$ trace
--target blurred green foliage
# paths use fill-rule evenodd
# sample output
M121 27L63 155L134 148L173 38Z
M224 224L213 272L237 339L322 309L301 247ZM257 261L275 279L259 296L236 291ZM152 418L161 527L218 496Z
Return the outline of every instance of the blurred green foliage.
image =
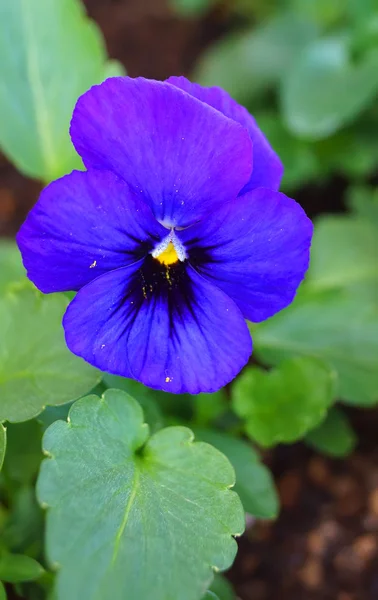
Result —
M378 4L373 0L306 0L262 1L237 0L233 2L219 2L220 6L237 16L233 30L209 47L199 60L191 77L205 85L218 85L225 88L236 99L248 107L283 160L285 167L283 189L292 193L300 186L314 182L318 183L338 174L358 182L373 175L378 165L377 114L378 72Z
M319 451L327 455L339 458L349 454L353 449L357 441L356 436L348 420L343 411L334 406L329 412L326 418L306 436L305 440L307 444Z
M265 366L277 366L268 376L256 367L246 370L233 385L234 408L242 418L245 431L254 439L263 444L294 440L305 434L306 427L294 407L304 405L298 401L298 393L305 389L297 376L287 383L273 392L274 381L287 369L288 361L304 358L323 362L337 375L332 404L339 400L361 406L374 406L378 401L378 193L377 187L378 145L378 4L373 0L272 0L268 2L237 0L219 3L236 17L234 28L208 48L200 58L191 77L205 85L220 85L249 109L282 159L286 170L281 188L295 198L299 190L305 206L311 189L311 211L327 210L327 206L316 199L329 182L336 181L337 202L331 199L330 211L342 209L342 200L349 215L337 216L325 215L316 220L310 270L293 304L286 310L266 322L251 328L255 344L255 357ZM315 426L306 410L307 428L314 427L306 436L307 443L328 454L340 457L349 452L357 441L343 411L333 408L327 413L325 404L322 422ZM310 387L313 394L317 383L315 377Z

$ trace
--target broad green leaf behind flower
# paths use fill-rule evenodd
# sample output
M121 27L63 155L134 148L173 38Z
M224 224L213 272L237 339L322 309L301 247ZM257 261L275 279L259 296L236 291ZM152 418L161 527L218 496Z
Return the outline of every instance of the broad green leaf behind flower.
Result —
M13 240L1 239L0 242L0 296L3 295L8 286L13 283L21 280L25 280L26 274L22 264L21 256L16 244Z
M61 320L68 303L67 299L62 295L45 296L26 286L7 295L0 300L0 421L10 421L15 422L28 420L38 415L46 405L59 405L78 398L92 389L101 378L100 372L88 365L81 359L71 354L65 343Z
M98 27L86 18L80 0L2 0L0 7L0 79L2 83L0 90L0 111L3 119L0 136L0 146L17 167L27 175L47 181L61 176L75 168L80 168L82 164L71 143L68 131L73 108L78 97L89 88L115 72L119 75L119 67L112 62L107 64L104 44Z

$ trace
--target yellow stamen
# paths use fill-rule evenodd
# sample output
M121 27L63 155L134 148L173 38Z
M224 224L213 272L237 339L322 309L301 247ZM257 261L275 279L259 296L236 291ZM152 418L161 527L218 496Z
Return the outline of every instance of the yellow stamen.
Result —
M168 266L175 263L179 260L176 250L172 242L170 241L166 249L162 252L156 257L159 262L167 266Z

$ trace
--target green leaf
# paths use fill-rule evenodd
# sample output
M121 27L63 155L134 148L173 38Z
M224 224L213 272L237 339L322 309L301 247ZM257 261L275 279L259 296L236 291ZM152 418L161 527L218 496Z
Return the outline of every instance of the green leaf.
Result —
M44 446L49 458L43 462L37 488L40 502L47 507L47 554L52 564L60 565L57 577L57 600L95 600L122 600L127 596L132 598L196 600L201 597L213 579L213 569L224 570L232 564L237 548L233 535L240 535L244 528L244 515L238 495L229 489L234 483L234 472L229 462L219 451L204 443L194 443L191 431L183 427L168 427L149 437L148 426L144 424L142 410L135 400L120 390L108 390L101 399L92 396L79 400L71 409L68 423L57 421L45 433ZM70 536L66 534L70 522Z
M275 488L273 479L268 468L260 462L259 454L248 444L227 434L199 428L195 428L194 432L197 438L214 446L221 452L226 455L234 468L236 476L235 490L238 494L243 504L244 510L248 513L258 518L271 519L277 516L279 507L278 498ZM218 593L216 589L214 591Z
M111 59L113 60L108 60L108 62L104 65L105 71L103 80L112 77L126 76L126 71L123 65L119 61L115 60Z
M300 357L282 362L277 368L269 372L264 371L256 367L247 368L236 381L232 389L232 395L234 408L237 413L245 422L245 429L247 434L263 446L272 446L280 442L294 442L319 423L325 415L334 398L335 388L335 374L323 363L315 359Z
M210 590L221 600L237 600L231 584L225 577L218 573L216 573L212 584Z
M44 571L43 567L35 560L29 556L18 554L2 553L4 554L0 554L0 579L8 583L16 583L36 580L43 575Z
M4 151L20 170L29 176L48 181L58 177L82 165L81 160L76 154L69 138L69 124L76 99L91 86L102 81L109 74L104 44L99 29L85 16L83 5L77 0L3 0L0 9L0 77L2 84L0 91L0 110L2 117L0 143Z
M330 288L344 287L365 282L374 281L378 282L378 228L368 221L347 215L331 216L322 217L316 221L312 246L310 267L307 277L308 284L314 287L318 290Z
M281 96L283 115L288 126L294 134L319 139L330 135L350 121L366 108L373 100L378 90L378 49L369 52L355 65L350 56L351 41L347 35L340 35L315 42L302 52L282 83Z
M20 253L16 244L14 241L2 239L0 242L0 297L8 287L10 283L17 282L25 278L25 271L22 264Z
M208 590L203 598L203 600L220 600L218 596L210 590Z
M308 357L317 358L326 362L337 372L339 383L338 395L346 401L363 406L372 406L378 400L378 311L375 305L361 297L361 292L353 294L348 290L307 291L304 287L290 306L270 319L253 328L256 358L267 364L277 364L289 357Z
M6 451L7 439L7 434L6 430L2 424L0 422L0 471L1 471L3 464L5 456Z
M334 406L329 412L324 421L311 431L307 435L305 439L306 443L323 453L335 457L344 457L352 452L357 442L357 438L344 412Z
M8 440L7 447L7 453L4 465L4 469L8 477L17 482L22 483L31 483L38 472L42 456L41 439L42 441L42 427L37 421L32 420L23 423L9 424L7 428L7 436Z
M5 588L1 581L0 582L0 600L7 600L7 596Z
M0 300L0 421L7 420L14 422L28 420L38 415L46 405L63 404L81 396L93 388L101 377L100 373L81 359L70 353L66 346L61 321L68 303L67 299L62 295L44 296L25 286L16 293L8 295Z
M192 396L194 407L194 415L193 419L196 424L201 427L205 427L213 422L218 418L225 414L228 409L228 404L226 392L225 392L224 388L214 393L202 393Z
M317 28L315 24L293 13L286 12L265 22L251 30L226 37L212 46L209 51L205 53L198 64L193 78L203 85L218 85L225 89L236 99L243 102L248 101L275 85L285 76L293 60L304 46L316 38L317 34Z
M145 420L152 432L158 431L160 429L164 426L164 417L159 402L161 395L165 395L167 393L154 390L145 386L137 381L113 375L105 374L103 381L108 388L113 388L122 390L126 392L138 401L142 408Z

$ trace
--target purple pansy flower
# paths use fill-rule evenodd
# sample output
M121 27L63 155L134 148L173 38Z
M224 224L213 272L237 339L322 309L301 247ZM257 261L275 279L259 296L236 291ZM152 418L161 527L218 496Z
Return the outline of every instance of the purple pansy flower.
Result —
M253 348L245 320L262 321L291 303L308 265L312 226L299 204L277 191L283 171L280 161L248 112L219 88L203 88L181 77L162 82L118 76L90 89L78 100L71 123L71 139L87 170L75 171L47 186L17 236L29 278L45 293L73 290L78 291L63 319L69 349L102 370L138 380L151 387L174 392L212 392L229 382L247 362Z

